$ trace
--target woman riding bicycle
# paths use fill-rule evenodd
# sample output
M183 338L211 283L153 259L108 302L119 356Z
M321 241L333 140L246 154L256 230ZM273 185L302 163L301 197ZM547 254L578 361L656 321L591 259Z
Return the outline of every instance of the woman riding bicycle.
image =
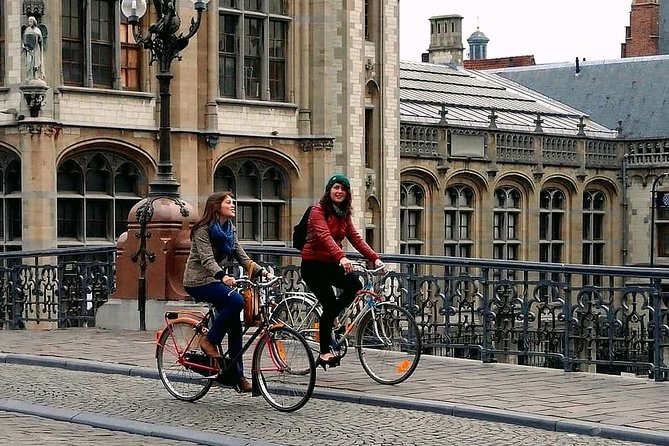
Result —
M247 271L252 270L251 278L261 275L269 279L274 278L272 274L251 260L238 241L235 228L232 222L236 214L233 194L229 192L217 192L208 197L202 218L194 224L191 230L191 247L184 274L183 284L187 293L197 301L212 303L216 309L217 315L205 338L200 343L200 349L210 357L220 358L218 347L226 333L228 335L229 357L238 357L237 364L238 386L244 392L250 392L252 388L251 384L243 374L243 362L240 354L242 347L242 330L240 315L244 305L244 299L234 288L236 284L235 278L226 274L221 265L232 257Z
M341 247L344 238L348 239L352 246L378 268L384 265L377 254L363 239L353 224L350 185L349 179L344 174L335 174L328 180L323 197L313 206L308 221L306 242L301 252L301 274L302 278L321 304L323 309L319 327L320 353L317 363L325 368L327 364L331 367L339 365L339 358L331 351L333 323L338 314L352 302L357 291L363 286L353 272L353 265ZM341 294L337 299L332 286L342 290Z

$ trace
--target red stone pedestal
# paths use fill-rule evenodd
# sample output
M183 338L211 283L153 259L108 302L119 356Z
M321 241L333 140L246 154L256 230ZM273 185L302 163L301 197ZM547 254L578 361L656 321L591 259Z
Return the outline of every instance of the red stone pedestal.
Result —
M171 197L153 199L153 214L146 225L146 252L156 255L153 261L146 260L146 298L157 300L190 300L182 285L183 274L190 247L190 227L198 218L196 211L188 204L182 201L184 209L188 212L187 216L182 215L182 209ZM129 213L127 232L121 235L117 243L116 272L116 292L110 297L124 299L138 299L141 255L135 262L131 258L139 252L141 240L139 236L141 229L136 212L152 197L138 202Z

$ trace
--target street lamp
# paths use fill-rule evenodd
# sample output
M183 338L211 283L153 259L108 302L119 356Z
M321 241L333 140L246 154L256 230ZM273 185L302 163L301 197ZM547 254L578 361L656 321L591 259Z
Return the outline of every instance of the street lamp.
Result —
M178 214L185 218L189 216L188 204L179 198L179 184L173 176L171 158L170 85L172 79L171 64L175 58L181 60L180 52L186 48L190 39L199 29L203 13L209 0L191 0L198 17L192 18L186 34L180 32L181 22L178 12L177 0L153 0L156 17L156 22L147 27L145 36L139 26L139 20L147 11L147 0L122 0L121 11L127 18L136 42L150 53L149 66L158 61L159 67L156 76L159 86L160 108L159 149L159 159L156 178L150 183L148 197L134 207L129 218L130 222L133 210L140 228L136 235L139 240L138 249L131 256L132 261L139 264L138 288L137 293L140 322L140 330L146 330L146 303L147 295L146 270L149 262L155 262L157 254L166 255L158 249L150 249L147 241L151 236L148 226L154 216L154 203L159 202L161 218L170 218L174 214L164 208L174 205L178 207ZM165 237L163 232L161 240Z
M181 20L178 14L177 0L153 0L153 5L158 19L146 29L147 33L144 37L139 26L139 20L147 11L147 0L123 0L121 4L121 11L128 18L128 22L132 27L133 36L138 45L149 50L151 56L149 66L157 61L160 65L156 77L159 83L160 107L159 158L157 178L149 184L149 196L165 196L178 197L179 184L172 174L170 134L170 84L173 77L171 70L172 61L176 58L181 59L180 53L188 44L189 39L194 36L200 26L202 14L205 10L209 0L191 0L194 8L197 12L197 17L192 19L186 35L179 32L181 25Z

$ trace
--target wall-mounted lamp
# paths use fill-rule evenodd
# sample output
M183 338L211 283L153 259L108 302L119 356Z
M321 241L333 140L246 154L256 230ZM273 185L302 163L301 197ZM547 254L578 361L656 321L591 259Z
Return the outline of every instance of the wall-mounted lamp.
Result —
M205 135L205 141L207 145L210 149L214 149L217 147L219 140L219 135L215 134L209 134Z

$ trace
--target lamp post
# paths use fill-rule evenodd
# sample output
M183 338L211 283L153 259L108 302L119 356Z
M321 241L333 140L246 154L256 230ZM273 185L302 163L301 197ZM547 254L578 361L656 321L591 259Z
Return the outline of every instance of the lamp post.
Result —
M191 0L198 15L191 20L186 33L181 32L181 19L178 13L177 0L152 0L156 15L156 21L147 28L144 35L139 25L139 20L147 11L147 0L122 0L121 11L127 17L137 44L150 52L149 66L158 61L159 67L156 76L159 87L160 108L159 139L159 159L156 178L149 183L148 197L133 208L140 229L136 235L139 240L138 250L131 255L132 262L139 262L140 271L138 279L138 310L140 314L140 330L146 330L146 269L149 262L155 262L156 252L149 249L146 241L152 236L147 227L154 215L154 203L159 202L163 205L170 202L179 207L179 214L184 218L189 216L187 204L179 198L179 182L173 177L171 158L170 86L172 78L171 65L174 59L181 59L180 52L186 48L191 37L195 35L200 26L202 15L209 0Z
M669 176L669 172L665 172L657 176L654 180L652 184L651 193L651 208L650 247L650 266L654 266L654 256L655 248L654 244L655 234L655 222L656 196L656 189L657 185L662 178Z
M199 29L202 15L209 0L191 0L194 8L197 12L197 17L192 19L187 34L180 33L181 23L177 8L177 0L152 0L157 16L157 20L147 28L145 36L139 26L139 19L147 12L147 5L146 0L123 0L121 4L122 13L127 17L136 42L142 47L150 51L150 66L155 62L159 62L159 69L156 77L159 84L160 111L159 148L159 158L157 178L149 184L149 196L157 195L178 197L179 184L172 174L170 132L170 84L173 77L171 70L171 64L174 59L181 59L180 53L188 44L189 40Z

